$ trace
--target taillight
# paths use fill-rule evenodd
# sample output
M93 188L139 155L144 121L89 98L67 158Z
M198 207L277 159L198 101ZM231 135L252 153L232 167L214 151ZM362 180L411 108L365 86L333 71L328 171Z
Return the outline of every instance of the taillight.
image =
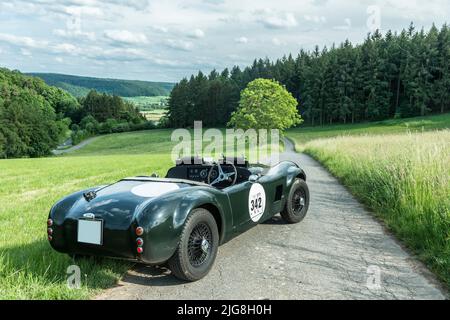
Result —
M53 224L53 220L52 219L48 219L47 222L48 227L51 227Z
M47 231L48 235L53 235L53 229L52 228L48 228Z
M141 227L137 227L136 230L136 235L139 236L143 235L144 231L145 230Z
M52 241L53 239L54 238L50 235L48 235L48 241Z
M138 247L139 245L139 247L143 246L144 242L142 238L138 238L136 241Z
M138 254L142 254L143 252L143 248L141 247L137 247L137 252Z

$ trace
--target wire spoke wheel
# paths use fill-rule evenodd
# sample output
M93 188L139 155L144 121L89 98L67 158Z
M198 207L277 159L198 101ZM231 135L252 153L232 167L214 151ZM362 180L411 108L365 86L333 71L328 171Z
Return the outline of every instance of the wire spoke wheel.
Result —
M213 215L207 210L203 208L196 208L191 211L185 222L177 249L173 256L168 260L168 265L173 274L178 278L182 280L192 281L196 281L203 278L208 274L214 263L218 250L220 239L217 223Z
M196 267L200 266L207 260L211 253L212 247L212 233L208 225L204 223L198 223L194 228L191 233L189 237L188 244L188 251L189 261L192 266Z
M304 219L306 215L309 208L309 189L305 181L301 179L296 179L292 185L285 205L282 211L280 212L283 219L288 223L298 223Z
M301 188L300 188L296 190L292 198L292 209L293 207L294 214L298 215L303 209L305 205L305 201L306 197L305 191Z

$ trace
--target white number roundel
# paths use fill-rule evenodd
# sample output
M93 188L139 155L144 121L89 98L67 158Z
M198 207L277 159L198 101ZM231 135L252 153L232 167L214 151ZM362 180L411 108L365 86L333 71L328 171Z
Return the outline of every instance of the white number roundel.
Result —
M250 190L249 195L248 205L249 209L249 213L250 217L254 222L258 222L261 218L264 213L266 204L266 197L264 189L262 185L260 184L253 184Z

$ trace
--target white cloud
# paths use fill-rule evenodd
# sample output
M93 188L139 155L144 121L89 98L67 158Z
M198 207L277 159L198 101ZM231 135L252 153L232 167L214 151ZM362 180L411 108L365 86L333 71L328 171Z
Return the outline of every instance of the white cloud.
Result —
M85 16L98 17L102 17L104 14L103 10L99 7L93 6L68 6L70 7L65 7L64 10L67 14L75 16L81 16L81 15ZM88 1L88 3L95 3L95 1Z
M166 46L173 49L185 51L189 51L193 49L193 45L192 42L182 40L174 39L167 39L165 42Z
M202 38L206 35L205 34L203 30L199 29L195 29L194 31L187 35L192 38L198 38L196 39Z
M110 40L126 44L147 44L148 42L147 36L145 34L137 32L131 32L127 30L106 30L104 34L106 38L110 39Z
M275 38L272 39L272 43L276 46L279 46L284 44L284 42L280 40L281 39L275 37Z
M247 44L249 41L247 37L242 36L235 39L235 41L236 43Z
M304 19L309 22L320 23L325 23L327 20L325 16L313 15L304 15Z
M284 28L294 27L298 25L297 21L295 17L294 13L288 12L277 12L267 9L259 10L255 12L258 22L262 23L265 27L277 29Z
M29 48L43 48L47 47L48 43L47 41L42 41L36 40L30 37L15 36L15 35L10 34L0 33L0 42L5 42L13 45L26 47Z
M1 64L20 70L84 74L102 77L119 77L176 81L201 69L208 73L213 68L220 69L231 66L235 63L243 67L260 57L275 59L290 53L296 55L300 49L312 50L316 44L322 47L348 39L354 43L361 43L369 31L367 24L369 17L367 12L368 2L337 0L276 0L243 1L239 0L170 0L166 1L130 0L0 0L0 32ZM379 6L382 15L381 26L383 32L389 29L400 31L414 21L418 30L423 26L427 30L433 21L439 27L447 21L450 14L449 0L431 0L427 2L416 0L371 0L370 5ZM32 53L33 59L17 59L22 55L21 49L25 49L24 54ZM43 65L49 66L50 70L39 70Z
M347 18L345 19L344 20L345 24L343 25L334 26L333 29L336 30L349 30L352 26L352 24L351 19Z
M23 56L28 56L26 57L32 56L32 55L31 51L30 51L26 49L22 48L20 51Z
M55 60L55 61L59 63L63 63L64 61L64 59L60 57L56 57Z
M159 32L167 33L170 30L166 27L162 26L151 26L152 29Z
M72 54L72 55L80 53L81 51L78 47L72 44L68 43L61 43L63 44L58 44L54 46L52 48L54 52L59 53Z
M91 41L95 41L96 40L96 36L94 32L82 32L84 31L73 29L75 30L65 29L54 29L53 32L55 35L66 38L83 38L87 39Z

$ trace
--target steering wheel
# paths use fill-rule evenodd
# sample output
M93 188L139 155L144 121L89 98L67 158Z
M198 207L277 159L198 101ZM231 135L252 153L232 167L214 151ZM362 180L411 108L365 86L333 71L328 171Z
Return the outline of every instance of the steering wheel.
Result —
M236 184L238 172L236 166L232 163L225 161L224 162L224 163L231 166L233 170L233 172L225 173L220 163L221 162L218 162L214 163L209 172L207 179L208 184L212 186L213 186L225 181L229 183L229 186L232 186ZM211 181L212 177L212 174L216 165L218 168L218 174L217 178L213 181Z

